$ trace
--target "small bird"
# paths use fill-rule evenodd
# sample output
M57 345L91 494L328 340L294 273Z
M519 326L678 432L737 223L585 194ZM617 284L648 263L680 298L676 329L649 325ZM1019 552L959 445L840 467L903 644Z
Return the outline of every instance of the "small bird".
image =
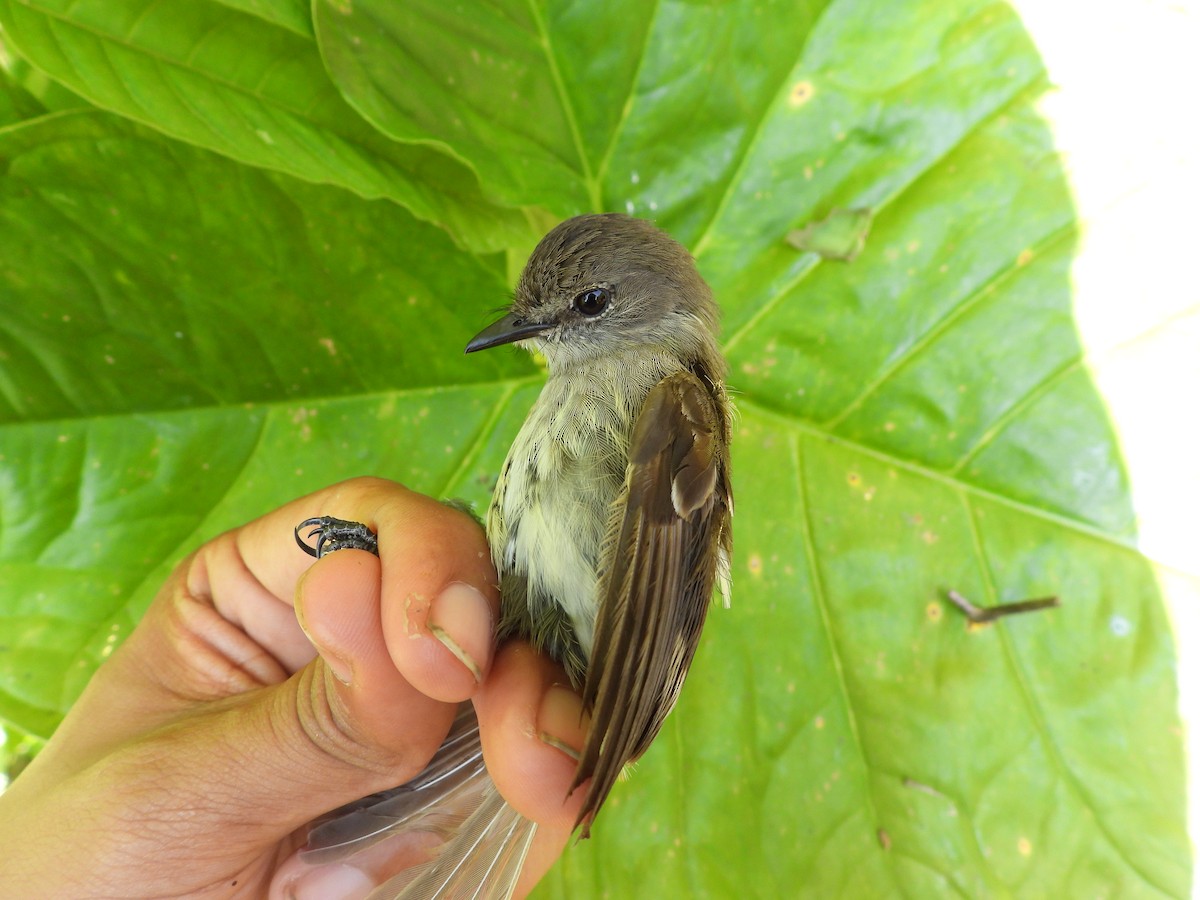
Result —
M501 610L497 641L519 636L562 664L592 718L571 790L589 781L577 825L584 837L624 767L647 750L675 702L696 649L715 585L728 600L732 509L729 456L732 410L724 384L726 366L717 342L718 309L687 250L650 223L616 213L575 217L555 227L538 244L522 273L508 313L468 342L467 353L512 343L544 356L549 377L507 454L486 517L487 537L500 582ZM446 741L424 772L406 785L351 805L310 833L306 858L316 863L342 857L401 829L424 829L450 835L433 859L381 885L371 897L510 897L536 826L507 806L485 773L474 714L464 703ZM322 517L305 522L321 553L349 546L374 548L366 527Z

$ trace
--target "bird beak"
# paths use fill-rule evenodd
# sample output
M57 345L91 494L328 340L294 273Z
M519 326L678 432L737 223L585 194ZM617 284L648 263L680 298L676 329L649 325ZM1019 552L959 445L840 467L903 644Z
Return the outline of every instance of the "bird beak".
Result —
M526 322L512 313L510 313L479 332L466 346L465 352L469 353L508 343L519 341L545 331L552 327L554 323L542 323Z

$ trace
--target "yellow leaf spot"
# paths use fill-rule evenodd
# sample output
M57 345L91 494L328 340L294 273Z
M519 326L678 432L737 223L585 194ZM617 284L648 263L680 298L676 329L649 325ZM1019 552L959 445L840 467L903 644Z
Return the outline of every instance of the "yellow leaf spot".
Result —
M925 612L928 619L933 622L941 621L943 615L943 610L941 604L935 601L931 601L926 607Z
M1018 841L1017 847L1020 854L1026 857L1030 856L1032 849L1031 843L1026 837L1021 837Z
M808 102L815 94L815 89L810 81L806 80L795 83L790 91L788 101L789 105L794 108L798 108Z
M1034 256L1033 250L1029 248L1025 248L1017 255L1016 264L1019 267L1027 265L1032 260Z

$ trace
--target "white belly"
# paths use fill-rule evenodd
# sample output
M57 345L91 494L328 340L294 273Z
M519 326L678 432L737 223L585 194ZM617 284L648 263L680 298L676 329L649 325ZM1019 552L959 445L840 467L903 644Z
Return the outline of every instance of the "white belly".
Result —
M528 604L556 601L568 614L584 652L590 655L597 607L598 558L613 504L620 496L624 485L630 436L638 412L653 385L680 366L676 359L656 353L634 364L628 358L609 359L588 369L550 377L513 444L489 514L488 531L494 562L502 578L507 571L521 575L528 581Z

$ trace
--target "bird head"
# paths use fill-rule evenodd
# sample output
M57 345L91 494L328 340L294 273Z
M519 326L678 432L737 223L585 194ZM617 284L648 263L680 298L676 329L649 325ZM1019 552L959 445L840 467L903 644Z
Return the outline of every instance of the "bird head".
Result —
M714 351L718 309L690 254L670 236L648 222L617 213L574 217L558 225L541 240L523 270L508 314L474 337L467 347L467 353L511 342L543 354L552 372L567 371L597 358L629 352L645 347L667 350L687 360Z

